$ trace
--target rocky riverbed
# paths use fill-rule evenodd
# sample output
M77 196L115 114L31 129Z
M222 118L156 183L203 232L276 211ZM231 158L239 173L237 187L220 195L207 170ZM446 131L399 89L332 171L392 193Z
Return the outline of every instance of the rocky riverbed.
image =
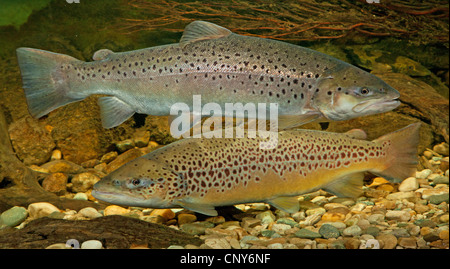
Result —
M77 211L69 208L62 210L47 202L32 203L25 207L15 206L1 213L0 248L99 248L130 248L215 249L449 249L449 153L448 144L442 143L425 150L420 156L420 163L416 174L399 184L393 184L380 177L366 177L363 196L357 199L339 198L321 190L298 197L301 210L293 215L277 210L264 203L243 204L220 209L218 217L208 217L183 209L151 209L101 204L98 208L86 207ZM43 174L40 184L45 190L66 198L97 202L91 194L92 187L100 178L130 160L147 153L159 147L158 143L151 141L148 134L144 134L116 143L116 151L107 152L99 159L88 160L79 165L66 160L58 149L52 152L50 161L41 165L29 165L31 169ZM172 241L146 235L125 239L127 233L122 230L116 232L125 238L112 238L101 229L97 231L84 224L96 221L96 226L112 227L125 219L131 229L135 227L156 229L160 227L177 233L170 237L179 239ZM42 243L35 244L16 242L25 236L45 226L60 227L61 225L78 229L76 233L54 227L45 237L53 240L32 239ZM70 244L69 239L75 239L79 245ZM123 217L114 220L108 219L118 215ZM156 225L149 227L145 223Z

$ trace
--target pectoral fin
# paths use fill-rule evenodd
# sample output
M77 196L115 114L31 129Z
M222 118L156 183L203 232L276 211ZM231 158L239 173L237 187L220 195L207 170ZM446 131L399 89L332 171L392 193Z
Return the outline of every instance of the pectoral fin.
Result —
M218 214L214 207L210 205L202 204L191 203L182 201L176 201L175 203L182 207L192 211L200 213L205 215L212 216L217 216Z
M299 211L299 203L297 198L296 197L288 196L280 196L267 201L269 204L277 208L285 211L289 213L294 213Z
M324 187L324 191L325 190L336 195L340 197L345 197L356 198L362 195L363 191L362 190L364 175L363 173L355 173L353 174L347 175L339 179L335 180Z
M135 113L134 109L124 102L118 98L114 96L110 96L106 97L100 97L98 100L99 105L101 110L101 114L102 124L104 128L112 128L118 126L129 118Z

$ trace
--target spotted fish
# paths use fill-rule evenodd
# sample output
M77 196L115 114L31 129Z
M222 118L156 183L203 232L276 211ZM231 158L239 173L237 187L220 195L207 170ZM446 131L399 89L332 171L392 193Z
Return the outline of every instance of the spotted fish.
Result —
M153 47L127 52L115 52L105 49L96 52L93 56L94 61L84 62L67 55L59 54L31 48L17 48L17 55L23 81L23 86L30 114L38 119L53 110L69 103L79 101L93 94L108 95L99 99L103 126L109 128L117 126L132 116L135 112L152 115L170 115L171 106L177 103L187 104L193 111L193 95L200 95L204 103L218 103L223 108L225 103L278 103L279 129L296 126L316 119L343 120L392 110L399 105L399 93L377 77L354 66L314 50L279 41L235 34L220 26L202 21L195 21L187 26L179 43ZM265 114L257 112L258 117Z
M299 210L297 195L323 189L340 196L357 197L362 191L364 172L370 172L384 177L395 182L399 182L414 173L417 162L417 149L420 124L416 123L372 141L356 139L346 134L339 134L310 130L293 130L280 132L278 145L275 149L265 150L258 147L259 138L187 139L180 140L136 159L115 170L94 185L93 196L100 200L120 205L162 208L183 207L193 211L212 216L218 215L214 207L251 202L267 202L275 207L291 213Z

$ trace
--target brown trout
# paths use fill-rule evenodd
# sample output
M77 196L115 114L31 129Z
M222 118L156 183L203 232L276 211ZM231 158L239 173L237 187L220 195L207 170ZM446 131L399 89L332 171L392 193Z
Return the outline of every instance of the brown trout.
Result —
M164 208L183 207L193 211L213 216L218 214L213 207L252 202L264 202L291 213L299 211L298 195L322 189L339 196L348 197L358 197L362 192L364 172L370 172L395 182L399 182L414 173L417 162L417 151L420 124L416 123L372 141L355 139L346 134L340 134L309 130L280 131L278 144L275 149L263 150L258 147L259 139L242 138L204 139L189 138L178 141L129 162L108 175L94 185L93 197L114 204L155 208Z
M202 101L206 103L216 102L223 108L225 103L278 103L279 129L296 126L318 119L337 120L345 120L365 115L385 112L397 108L399 93L377 77L354 66L322 53L306 48L280 41L239 35L217 25L202 21L195 21L187 26L179 43L153 47L127 52L115 52L105 49L96 52L93 56L94 62L84 62L70 56L29 48L17 48L17 55L29 110L31 115L38 118L61 106L81 100L93 94L109 95L99 98L103 127L108 128L116 127L137 112L152 115L170 115L171 106L180 102L188 105L192 112L193 95L201 95ZM223 115L230 118L234 115Z

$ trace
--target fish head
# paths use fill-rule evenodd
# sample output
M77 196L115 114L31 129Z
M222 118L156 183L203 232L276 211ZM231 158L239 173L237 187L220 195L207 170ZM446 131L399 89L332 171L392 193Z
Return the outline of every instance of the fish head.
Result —
M386 112L394 109L401 104L398 99L400 95L398 91L390 86L379 78L358 68L348 67L340 70L322 78L319 82L312 101L314 106L328 119L337 121L346 120L362 116L376 114Z
M171 198L182 195L184 189L182 185L182 179L180 175L171 170L169 166L164 163L148 159L143 156L133 160L115 170L99 181L95 184L93 189L92 194L96 199L119 205L130 206L135 206L155 208L166 208L170 206Z

